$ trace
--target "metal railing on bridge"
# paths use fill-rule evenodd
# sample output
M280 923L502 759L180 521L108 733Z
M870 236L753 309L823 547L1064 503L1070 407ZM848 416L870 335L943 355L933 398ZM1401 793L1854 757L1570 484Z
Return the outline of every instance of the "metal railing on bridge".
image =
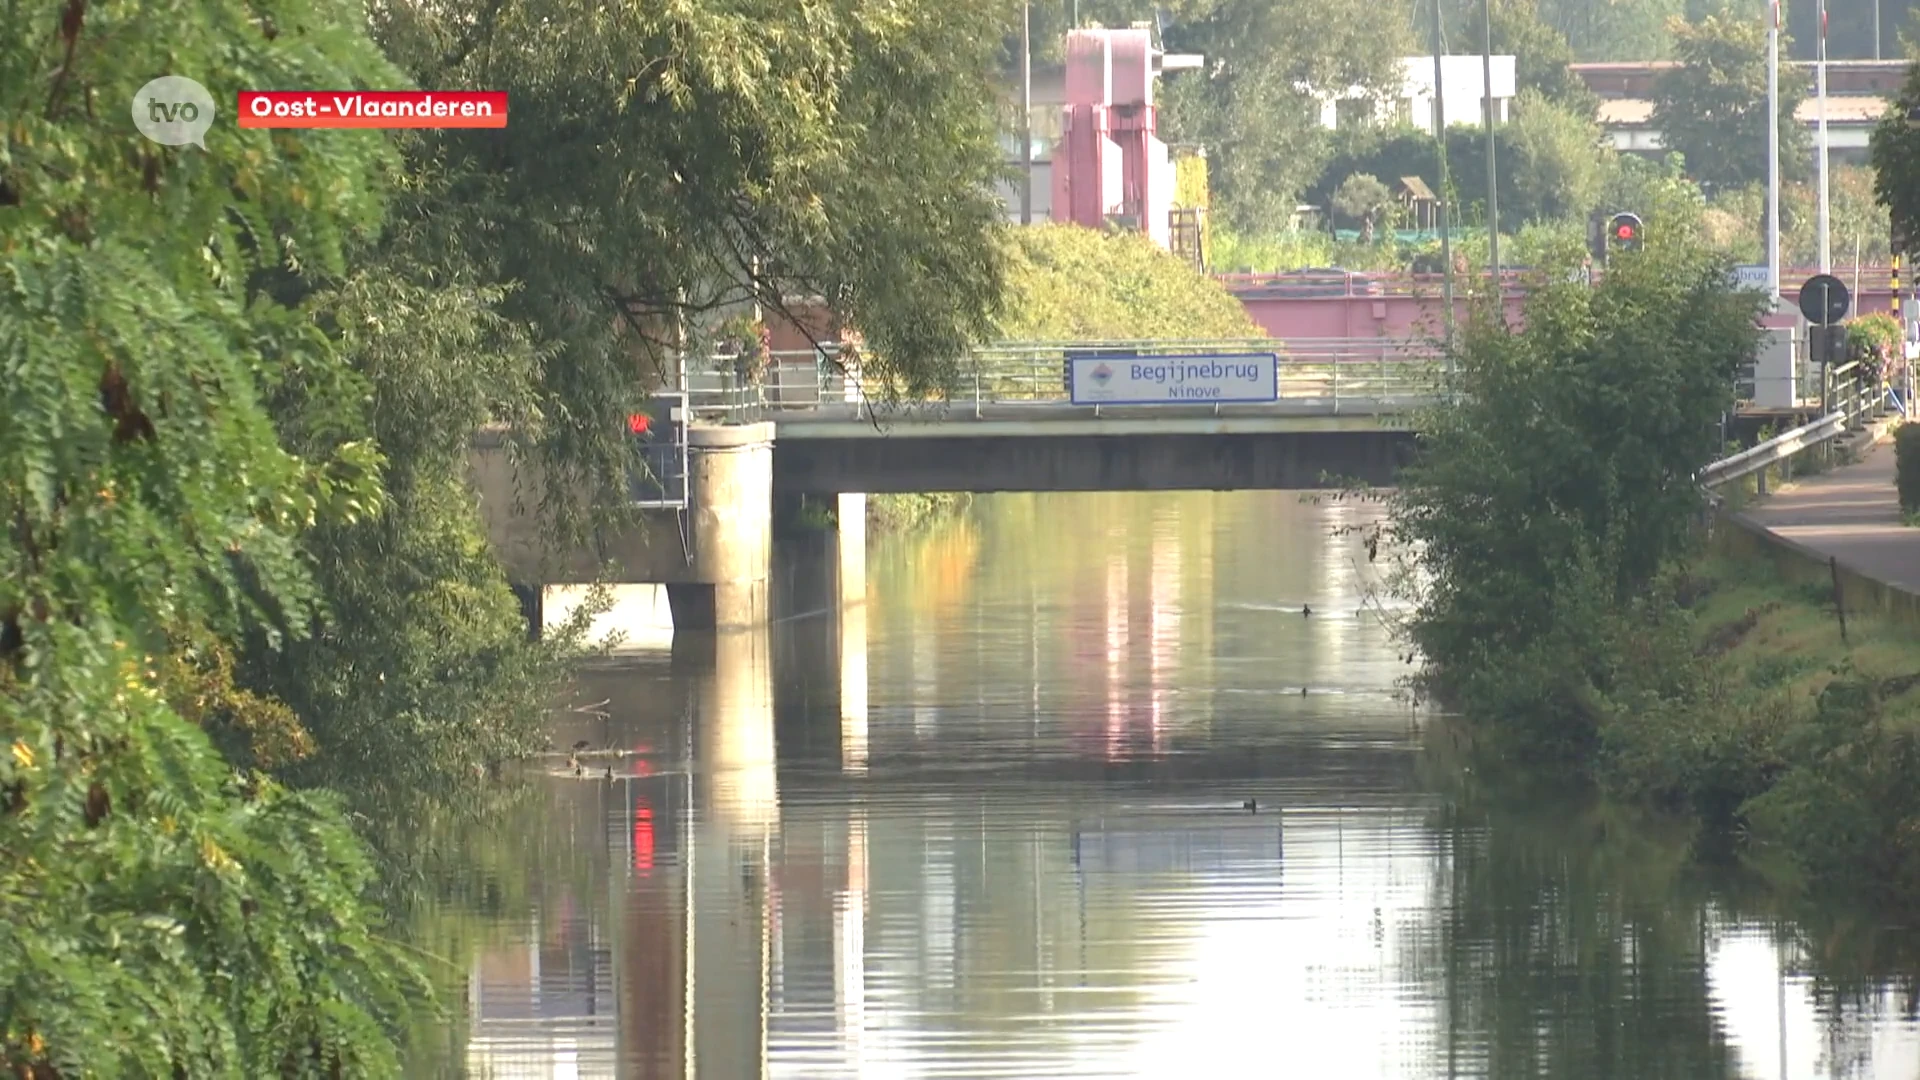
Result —
M726 356L688 373L688 391L693 415L708 422L743 423L787 416L856 414L869 402L894 402L907 407L942 407L981 416L987 409L1037 405L1072 406L1068 365L1073 357L1275 356L1275 404L1332 415L1346 411L1412 408L1437 400L1444 366L1438 344L1416 339L1332 338L1324 339L1156 340L1085 342L1001 342L975 348L960 362L956 379L943 396L908 400L888 386L843 366L835 347L773 353L762 377L751 379ZM1122 405L1083 405L1090 415ZM1198 404L1146 406L1155 409L1206 407ZM1225 405L1237 410L1261 405Z

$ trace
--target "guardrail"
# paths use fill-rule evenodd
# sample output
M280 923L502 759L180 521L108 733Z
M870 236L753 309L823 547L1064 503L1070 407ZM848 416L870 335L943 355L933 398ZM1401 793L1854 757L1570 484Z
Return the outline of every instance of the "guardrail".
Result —
M1709 489L1752 475L1788 460L1794 455L1843 435L1852 429L1856 421L1876 411L1883 400L1883 389L1858 378L1860 363L1856 361L1835 368L1824 376L1823 417L1706 466L1696 475L1696 482Z
M1322 405L1331 413L1340 413L1344 404L1411 406L1431 399L1440 391L1441 355L1436 345L1418 340L1331 338L1327 339L1058 342L1002 342L976 348L959 364L959 377L946 396L902 403L972 408L977 417L986 407L1071 403L1066 373L1069 356L1099 353L1115 356L1272 353L1278 357L1277 399L1295 405ZM760 379L754 381L728 357L718 357L688 375L690 406L696 417L707 422L749 423L792 412L856 412L867 398L886 399L888 387L864 384L859 371L842 369L837 348L775 352Z

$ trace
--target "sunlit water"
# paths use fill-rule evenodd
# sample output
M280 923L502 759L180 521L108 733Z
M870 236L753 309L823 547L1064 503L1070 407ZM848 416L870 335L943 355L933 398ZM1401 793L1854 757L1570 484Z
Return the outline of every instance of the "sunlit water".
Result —
M1341 530L1370 520L1371 507L1282 493L987 497L969 520L924 536L878 540L845 590L866 598L838 613L833 553L803 550L782 560L782 620L768 633L724 636L707 648L630 658L588 674L553 737L625 754L543 766L540 797L491 828L486 885L457 894L486 909L468 975L466 1068L490 1077L1673 1077L1920 1077L1910 1002L1886 989L1835 1003L1731 892L1690 869L1683 847L1635 834L1595 809L1490 804L1432 750L1425 717L1395 691L1405 672L1360 539Z

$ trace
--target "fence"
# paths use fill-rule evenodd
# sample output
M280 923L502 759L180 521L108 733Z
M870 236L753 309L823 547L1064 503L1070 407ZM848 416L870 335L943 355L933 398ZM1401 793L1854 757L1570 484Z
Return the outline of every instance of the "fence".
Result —
M1434 273L1414 273L1400 270L1372 271L1327 268L1289 271L1216 273L1212 277L1241 299L1320 299L1405 297L1436 298L1443 294L1445 275ZM1881 293L1891 289L1891 268L1862 266L1856 275L1851 267L1834 271L1855 292ZM1503 297L1521 297L1538 278L1540 270L1525 268L1504 268L1500 278ZM1453 285L1459 297L1486 291L1489 274L1485 270L1453 274ZM1820 272L1816 268L1783 267L1781 271L1781 294L1790 300L1805 281ZM1596 280L1604 271L1594 271Z
M689 370L688 391L694 416L706 422L750 423L788 412L856 412L866 400L972 408L978 416L985 407L1071 403L1066 373L1068 358L1074 355L1141 356L1270 353L1278 357L1277 388L1279 401L1339 412L1343 405L1410 406L1431 400L1439 391L1443 366L1438 346L1417 339L1332 339L1061 342L1003 342L974 349L958 364L957 376L944 394L914 398L876 379L863 380L860 370L845 371L835 348L774 352L762 378L753 381L727 357L717 357L701 370Z

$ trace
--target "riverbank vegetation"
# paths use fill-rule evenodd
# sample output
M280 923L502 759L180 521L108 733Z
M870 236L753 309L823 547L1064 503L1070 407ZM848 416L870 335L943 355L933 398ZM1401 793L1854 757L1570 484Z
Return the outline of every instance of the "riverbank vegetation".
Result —
M1012 234L1004 309L996 322L997 337L1017 341L1051 341L1231 340L1261 336L1242 304L1217 282L1140 234L1102 232L1069 225L1050 224L1021 229Z
M434 806L489 807L508 764L533 752L573 658L581 619L535 643L487 542L465 474L468 439L485 422L511 423L521 460L543 464L548 484L525 495L562 539L619 516L635 451L622 422L652 388L679 314L749 296L830 295L873 345L872 368L907 389L941 385L961 347L987 334L1004 279L990 54L1006 5L864 4L738 16L711 6L609 11L567 0L497 4L472 17L423 6L288 1L161 10L30 4L0 44L0 519L0 911L0 1070L23 1075L393 1076L441 968L416 917L434 841L395 822L431 820ZM253 87L508 88L515 123L483 132L266 131L217 119L202 150L139 140L125 111L145 81L168 72L202 81L217 103ZM907 109L915 125L875 123Z
M1718 454L1718 419L1732 401L1733 374L1757 347L1758 298L1732 288L1725 264L1691 239L1700 222L1678 201L1656 222L1643 255L1621 256L1598 287L1544 285L1530 299L1525 328L1512 333L1489 313L1474 318L1457 347L1458 386L1466 402L1423 418L1420 460L1404 474L1376 543L1408 560L1394 580L1417 606L1403 627L1426 663L1418 679L1427 693L1451 705L1483 758L1583 778L1613 797L1690 817L1712 830L1748 837L1750 854L1778 853L1800 880L1893 902L1920 884L1920 805L1899 780L1920 756L1920 677L1912 636L1853 613L1842 630L1830 581L1785 581L1771 565L1703 546L1704 501L1691 477Z

